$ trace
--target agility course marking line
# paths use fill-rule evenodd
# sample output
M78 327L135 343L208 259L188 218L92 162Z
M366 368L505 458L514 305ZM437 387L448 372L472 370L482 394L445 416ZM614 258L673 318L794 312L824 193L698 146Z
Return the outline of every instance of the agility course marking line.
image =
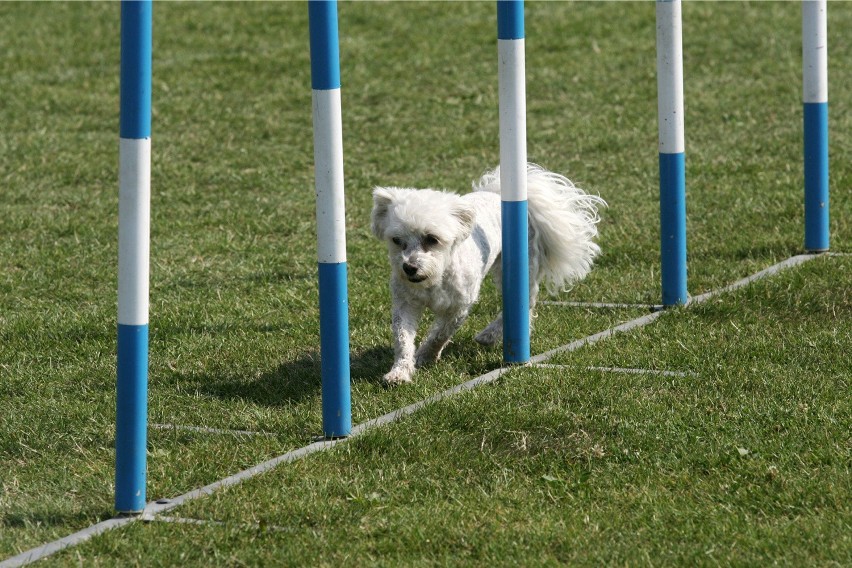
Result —
M649 324L666 312L664 311L657 311L587 337L553 349L530 359L531 364L541 363L560 353L573 351L587 344L591 344L610 337L617 333L644 326ZM743 287L757 280L777 273L784 269L801 264L824 255L820 254L804 254L791 257L754 274L724 287L689 299L685 306L704 302L717 295Z
M632 374L646 374L679 377L693 377L698 375L694 372L676 371L634 368L611 367L595 366L589 366L584 369L591 371ZM530 365L537 368L556 369L575 369L578 367L570 365L550 364L539 363L539 364Z
M573 307L598 308L601 309L641 309L653 311L658 311L664 309L664 306L660 304L644 304L622 303L583 302L573 301L554 301L544 300L537 303L540 305L547 305Z
M822 254L803 254L795 256L789 258L743 279L714 291L707 292L698 296L692 297L688 300L687 305L704 302L714 296L720 294L740 288L747 285L756 280L775 274L784 269L801 264L807 261L823 256Z
M138 520L134 517L116 517L98 523L67 536L24 552L0 562L0 568L9 568L23 566L44 558L66 548L75 546L105 532L128 524Z
M607 339L618 333L647 325L653 322L665 312L663 311L654 312L592 335L553 349L531 358L530 363L532 365L543 363L557 354L576 350L585 345L595 343L601 340Z
M222 429L207 427L187 425L182 425L163 423L152 423L149 428L166 431L172 430L183 431L187 431L199 433L227 435L242 436L278 437L278 434L271 432L242 430Z
M32 549L0 562L0 568L16 568L39 560L63 549L80 544L99 534L141 519L143 516L147 518L172 509L187 501L208 495L221 488L236 484L272 469L282 463L289 463L305 456L331 447L348 438L317 442L284 454L220 480L171 499L161 499L146 505L141 516L118 517L102 522L52 542Z
M694 372L661 370L649 369L631 368L609 367L599 367L591 366L586 369L592 371L630 374L645 374L676 377L694 377L698 375Z
M0 568L17 568L48 556L63 549L80 544L99 534L144 518L155 517L184 503L210 494L221 488L237 484L274 468L283 463L289 463L311 454L331 448L340 443L356 437L376 427L391 423L412 413L429 404L492 382L508 372L542 363L555 355L576 350L582 347L611 337L618 333L645 326L653 322L666 311L658 311L548 351L532 358L528 365L502 367L407 406L355 426L348 437L319 441L284 454L220 480L171 499L162 499L149 503L140 517L118 517L104 521L52 542L34 548L0 562ZM758 279L773 275L783 270L823 256L832 256L827 254L806 254L794 256L722 288L692 298L686 306L704 302L718 295L744 287Z

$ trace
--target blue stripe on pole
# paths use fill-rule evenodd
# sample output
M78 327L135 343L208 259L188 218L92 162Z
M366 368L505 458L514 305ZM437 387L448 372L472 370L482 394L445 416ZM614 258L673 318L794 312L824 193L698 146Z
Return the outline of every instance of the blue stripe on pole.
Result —
M148 325L126 325L118 324L117 390L116 417L116 478L115 509L120 512L139 512L144 509L146 497L146 454L147 420L148 330Z
M504 327L503 348L504 361L508 363L524 363L530 360L530 346L529 293L528 230L527 201L501 201L502 225L502 282Z
M498 39L522 39L525 37L524 32L524 4L523 0L497 0L497 7L498 29Z
M321 344L322 403L324 435L329 438L347 436L351 431L351 413L348 303L347 278L347 263L319 263L320 336Z
M804 103L804 164L805 186L805 250L813 252L829 250L829 167L828 144L828 102L821 103Z
M120 81L120 134L122 138L135 139L148 138L151 134L152 17L152 1L123 0L121 4L121 58Z
M685 180L685 153L659 153L660 177L660 210L662 302L668 306L687 303L687 261L686 233Z
M312 88L318 90L327 90L340 88L341 84L340 79L337 4L336 0L309 0L309 20Z

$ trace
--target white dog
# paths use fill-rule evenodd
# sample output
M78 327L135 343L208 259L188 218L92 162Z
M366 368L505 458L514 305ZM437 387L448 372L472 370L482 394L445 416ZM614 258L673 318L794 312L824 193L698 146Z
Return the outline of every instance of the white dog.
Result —
M395 362L383 379L390 385L410 382L415 368L438 360L444 348L467 317L479 294L483 278L491 271L499 290L501 283L501 214L500 175L498 168L484 175L465 196L440 191L377 187L373 192L372 231L379 238L387 242L391 267L392 327L395 344ZM597 235L598 205L607 205L601 198L584 193L567 179L533 164L527 166L529 234L530 298L531 317L541 283L551 292L556 292L586 276L600 248L593 240ZM490 345L502 340L502 313L474 338L481 344ZM415 353L415 337L420 317L426 307L434 311L435 323Z

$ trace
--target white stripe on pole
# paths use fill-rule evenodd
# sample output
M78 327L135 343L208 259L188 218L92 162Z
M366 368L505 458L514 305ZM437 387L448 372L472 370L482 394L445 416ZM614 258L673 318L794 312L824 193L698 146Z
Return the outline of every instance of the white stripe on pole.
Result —
M499 75L499 113L501 200L506 201L527 201L527 159L526 126L525 63L525 40L521 39L498 39Z
M149 284L150 180L151 138L127 139L121 138L119 144L119 256L118 279L118 325L144 325L148 323Z
M673 154L685 152L683 76L681 1L660 1L656 3L658 91L659 153Z
M342 127L341 94L340 89L321 90L313 90L312 104L315 142L314 147L316 185L317 191L316 202L318 244L318 260L322 263L341 263L346 261L345 217Z
M828 101L827 44L827 5L826 0L806 0L802 3L803 29L803 103L823 103Z

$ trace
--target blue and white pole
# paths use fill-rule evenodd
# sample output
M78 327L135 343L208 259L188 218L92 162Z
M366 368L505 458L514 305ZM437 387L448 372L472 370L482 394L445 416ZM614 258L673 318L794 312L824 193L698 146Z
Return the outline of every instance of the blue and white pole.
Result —
M316 202L319 277L323 430L326 437L331 438L348 436L351 431L351 408L348 305L344 194L342 123L337 10L337 0L310 0L309 14L314 140Z
M123 0L121 4L120 125L119 158L118 302L115 510L121 513L138 513L144 509L146 497L146 455L147 421L149 263L151 120L152 28L152 0Z
M827 0L803 0L802 5L803 55L804 158L805 196L805 248L809 253L829 250L829 168L828 145L828 91L827 54Z
M504 361L508 363L527 363L530 358L529 275L527 200L527 171L524 7L523 0L497 0L498 35L500 170L502 225L502 282L504 327L503 348Z
M656 0L656 27L659 140L660 198L662 304L668 306L687 303L687 268L685 182L685 148L681 0Z

